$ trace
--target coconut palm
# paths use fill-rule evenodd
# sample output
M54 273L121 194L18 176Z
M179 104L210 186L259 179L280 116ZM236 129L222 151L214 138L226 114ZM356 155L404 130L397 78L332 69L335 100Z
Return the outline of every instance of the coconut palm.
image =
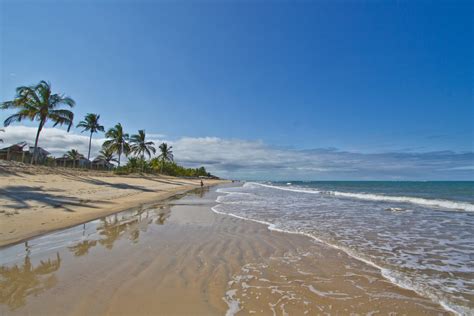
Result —
M107 131L105 135L108 139L104 142L103 146L110 149L113 152L118 154L118 165L120 168L120 162L122 153L127 155L130 151L130 147L128 143L129 137L128 133L124 133L122 125L119 123L114 126L116 127L111 128Z
M59 108L64 105L72 108L75 104L74 100L61 94L52 94L50 82L42 81L37 86L21 86L16 89L17 94L14 100L4 102L0 104L0 109L17 109L18 112L8 117L4 122L4 126L8 126L14 122L20 122L25 119L40 121L37 131L35 140L34 151L31 159L31 163L36 162L38 142L40 134L47 121L50 120L54 122L54 126L66 124L68 127L68 133L73 123L73 119L74 115L71 111Z
M144 159L145 154L150 158L152 154L156 154L156 149L154 146L154 142L150 141L146 141L146 135L144 130L139 130L137 134L131 136L130 139L131 147L131 152L135 154L140 157L143 161Z
M65 154L65 158L67 158L73 160L73 169L74 167L75 169L76 161L81 159L82 157L83 159L83 155L78 152L79 151L75 149L71 149Z
M99 122L100 115L91 113L88 113L83 121L79 122L79 123L76 127L80 128L79 127L83 128L82 132L86 131L90 131L90 133L89 146L87 159L90 160L91 144L92 137L93 133L102 132L104 132L104 126L100 125Z
M111 149L107 147L103 147L103 148L99 153L98 157L96 158L102 159L109 163L113 162L117 162L117 160L114 156L114 152Z
M165 162L171 162L175 159L174 158L171 148L172 150L172 146L168 146L168 144L166 143L162 143L159 147L160 151L160 155L157 157L161 160L161 164L160 173L162 173L163 166Z

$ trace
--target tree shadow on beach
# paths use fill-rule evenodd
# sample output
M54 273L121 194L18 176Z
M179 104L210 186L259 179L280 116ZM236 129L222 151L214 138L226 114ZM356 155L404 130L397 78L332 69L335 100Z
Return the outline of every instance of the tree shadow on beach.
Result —
M151 181L167 184L183 186L184 185L190 185L190 183L184 182L173 181L165 179L158 179L154 177L151 177L143 176L143 180L144 179Z
M99 203L102 204L108 202L99 201L84 200L61 194L59 192L65 192L62 190L56 190L48 189L47 192L40 187L18 186L7 186L6 188L0 189L0 198L4 198L14 203L13 205L8 205L7 207L15 209L25 209L30 208L30 202L37 202L55 208L61 208L69 212L75 212L67 206L85 206L93 208L98 208L87 202Z
M125 183L112 183L101 180L95 179L88 177L81 176L63 175L73 180L79 181L87 183L94 185L104 186L108 186L112 188L121 189L127 189L145 192L156 192L161 190L152 190L145 187L136 185L132 185Z

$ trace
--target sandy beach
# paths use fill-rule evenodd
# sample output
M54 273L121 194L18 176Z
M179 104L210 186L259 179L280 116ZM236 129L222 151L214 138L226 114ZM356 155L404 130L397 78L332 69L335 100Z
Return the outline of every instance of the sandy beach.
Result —
M138 175L120 176L107 172L58 168L39 167L11 162L0 161L0 246L18 242L37 235L89 221L93 219L151 202L155 202L171 196L200 186L200 180L194 179L182 179L164 176ZM217 180L205 180L206 186L224 182Z
M0 314L89 315L243 315L253 314L274 315L291 315L348 314L352 312L367 314L419 315L448 314L441 306L408 290L399 288L382 277L380 271L335 249L303 236L271 231L264 225L212 212L217 195L214 188L193 190L184 196L118 213L77 226L33 239L1 250Z

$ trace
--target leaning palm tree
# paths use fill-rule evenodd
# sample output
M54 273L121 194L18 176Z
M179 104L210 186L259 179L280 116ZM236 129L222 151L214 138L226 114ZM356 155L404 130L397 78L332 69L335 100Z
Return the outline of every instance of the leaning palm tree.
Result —
M160 155L157 157L161 160L161 164L160 173L162 173L163 166L166 161L170 162L174 160L174 158L171 148L172 150L172 146L168 146L168 144L166 143L162 143L159 147L160 151Z
M39 121L39 125L37 130L33 154L31 158L31 163L36 162L37 158L37 150L39 137L42 130L48 120L54 121L54 126L68 124L68 133L73 123L74 114L70 111L65 109L59 109L63 104L72 108L75 104L74 100L61 94L52 94L51 89L51 83L42 80L37 86L21 86L16 89L17 95L14 100L4 102L0 104L0 109L17 109L18 112L8 117L4 122L4 126L8 126L14 122L19 122L26 119Z
M90 160L91 144L92 137L93 133L102 132L104 132L104 126L100 125L99 122L100 115L91 113L89 113L85 116L85 120L81 121L76 127L80 127L83 128L82 132L86 131L90 131L90 133L89 146L87 159Z
M65 158L67 158L73 160L73 168L75 168L76 162L76 161L81 159L84 156L78 152L79 151L75 149L71 149L65 154Z
M118 165L120 168L120 161L122 153L127 154L130 152L130 147L128 143L129 135L123 131L122 125L119 123L112 128L107 131L105 135L108 139L104 142L103 146L110 149L113 152L118 154Z
M150 158L152 154L156 154L156 149L154 146L154 142L150 141L146 141L146 135L144 130L139 130L137 134L131 136L130 139L131 146L130 148L132 153L136 154L138 156L143 160L144 160L145 154Z

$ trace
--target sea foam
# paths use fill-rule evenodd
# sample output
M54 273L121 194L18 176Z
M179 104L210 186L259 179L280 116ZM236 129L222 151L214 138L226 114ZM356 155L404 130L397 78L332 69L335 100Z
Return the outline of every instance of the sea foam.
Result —
M281 190L301 193L314 194L322 194L339 197L350 198L372 201L408 203L442 208L452 210L474 212L474 204L466 202L455 201L435 199L430 199L406 196L395 196L375 194L365 193L356 193L333 191L314 190L314 189L294 187L283 187L272 185L252 182L248 182L249 185L258 185L264 187Z

